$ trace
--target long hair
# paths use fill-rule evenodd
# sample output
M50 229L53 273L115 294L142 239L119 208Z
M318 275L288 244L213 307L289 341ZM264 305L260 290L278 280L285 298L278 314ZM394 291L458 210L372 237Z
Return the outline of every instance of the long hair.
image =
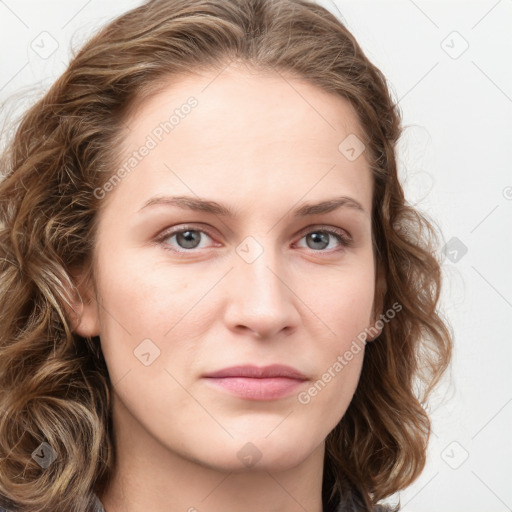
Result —
M46 510L86 512L93 507L93 492L102 492L110 481L116 462L111 414L111 385L98 338L82 338L73 332L69 310L75 285L72 272L79 267L91 268L100 201L94 191L103 185L121 163L117 151L123 139L123 123L138 103L194 70L222 70L231 62L240 61L260 70L300 78L351 102L365 136L366 152L373 178L372 232L379 283L375 296L376 311L386 311L398 302L402 310L386 323L377 339L367 345L360 381L348 410L326 440L324 483L328 482L327 494L348 501L358 499L369 508L413 482L424 468L430 427L426 406L429 395L449 364L452 346L451 331L438 309L441 281L440 262L436 252L439 242L436 224L407 202L397 175L396 144L402 132L400 110L392 99L383 73L372 64L342 22L321 6L307 0L151 0L112 21L86 43L46 94L26 111L0 158L0 377L0 492L12 506L33 512ZM37 456L53 461L44 468Z

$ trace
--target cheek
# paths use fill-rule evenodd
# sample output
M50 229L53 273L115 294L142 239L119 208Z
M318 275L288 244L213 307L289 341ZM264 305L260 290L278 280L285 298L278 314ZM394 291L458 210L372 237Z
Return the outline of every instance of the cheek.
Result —
M193 265L170 263L165 255L156 258L150 251L126 251L114 259L107 249L98 261L98 292L101 297L101 305L99 309L102 349L112 382L138 382L152 396L158 396L163 384L175 391L174 400L186 400L176 382L170 378L169 373L186 386L190 385L202 367L208 367L212 349L208 344L212 337L212 329L222 321L223 294L216 285L226 270L217 267L201 268Z
M321 328L318 334L324 333L318 337L318 341L325 344L324 348L330 351L342 350L345 344L359 334L370 325L375 291L375 277L373 269L373 262L369 257L367 262L361 261L356 264L341 268L325 270L319 269L314 274L299 280L300 286L297 293L303 302L309 306L312 312L317 318L317 322Z
M322 294L316 293L315 312L322 320L323 328L323 335L314 337L317 348L313 355L316 360L316 373L315 378L308 387L298 394L297 401L308 422L318 421L318 417L322 418L324 435L334 428L345 413L352 399L360 378L365 350L365 330L369 325L374 295L374 285L372 279L362 276L357 277L354 273L351 278L341 279Z
M297 397L299 403L311 410L323 411L332 428L344 413L350 402L359 380L365 351L366 330L371 324L371 318L375 289L373 266L373 261L369 258L365 263L362 259L359 264L329 274L329 279L320 280L322 287L304 286L301 293L304 300L311 308L317 318L319 328L316 332L315 340L318 350L315 354L317 372L315 381Z
M113 381L117 378L121 378L128 369L134 369L150 361L153 368L164 366L168 353L166 346L172 341L174 350L179 350L180 345L179 340L189 341L195 334L190 328L187 334L188 319L187 313L198 299L199 292L204 288L204 295L207 283L190 283L179 268L162 270L155 267L155 263L139 258L114 258L105 257L97 262L100 270L97 278L100 301L99 311L102 349Z

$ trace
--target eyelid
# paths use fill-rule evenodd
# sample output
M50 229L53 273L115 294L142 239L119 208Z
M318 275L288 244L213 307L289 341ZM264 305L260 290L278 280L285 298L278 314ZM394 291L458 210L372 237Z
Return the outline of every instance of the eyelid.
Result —
M328 225L318 224L308 226L300 231L299 231L298 235L301 235L316 231L319 231L337 234L344 238L345 241L352 243L353 240L350 234L344 229Z

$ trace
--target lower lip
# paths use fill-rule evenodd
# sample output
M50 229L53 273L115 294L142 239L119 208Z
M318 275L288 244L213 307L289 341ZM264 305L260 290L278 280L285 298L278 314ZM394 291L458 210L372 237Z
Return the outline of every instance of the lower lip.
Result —
M284 377L260 378L232 377L225 377L221 378L207 378L213 385L220 388L229 393L245 399L265 401L266 400L274 400L286 397L294 392L305 381L296 379Z

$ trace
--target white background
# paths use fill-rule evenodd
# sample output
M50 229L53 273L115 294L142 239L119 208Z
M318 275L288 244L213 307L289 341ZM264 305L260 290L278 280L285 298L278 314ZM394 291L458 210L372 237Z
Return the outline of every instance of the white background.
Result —
M400 171L408 199L441 226L449 251L444 263L445 284L441 306L455 333L455 353L452 369L432 401L433 431L427 467L420 478L399 496L404 512L511 511L512 505L512 241L512 0L458 1L324 1L319 2L343 20L356 37L366 54L386 74L393 96L398 100L403 114L405 130L400 144ZM119 14L141 3L137 1L63 0L0 0L0 102L15 94L22 99L1 114L12 122L16 104L19 111L40 96L66 68L73 48L78 49L95 30Z

